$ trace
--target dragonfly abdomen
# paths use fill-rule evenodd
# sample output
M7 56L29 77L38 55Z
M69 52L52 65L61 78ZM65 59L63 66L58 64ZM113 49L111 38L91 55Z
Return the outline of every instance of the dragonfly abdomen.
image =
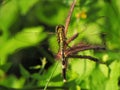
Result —
M66 45L66 40L65 33L65 29L63 25L58 25L56 28L57 38L59 46L59 50L58 53L60 51L61 52L62 66L62 72L64 80L62 81L66 82L66 68L67 64L66 66L67 63L66 58L64 54L64 52Z
M65 34L65 30L64 32L65 28L63 25L58 25L56 28L57 39L59 44L65 41L66 39Z

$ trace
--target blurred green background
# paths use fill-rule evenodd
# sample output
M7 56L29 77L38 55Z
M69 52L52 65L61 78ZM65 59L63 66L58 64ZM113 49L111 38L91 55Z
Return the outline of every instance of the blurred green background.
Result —
M101 44L99 45L105 44L107 50L103 51L93 51L89 50L78 53L84 55L90 55L98 58L102 61L106 62L106 65L96 63L92 61L85 59L69 59L69 62L67 72L67 83L63 83L61 72L61 62L55 60L54 56L58 51L58 45L55 33L55 29L56 25L61 24L65 25L65 20L68 14L69 9L71 4L74 0L0 0L0 90L13 90L17 89L24 90L39 90L45 88L46 85L48 89L57 90L69 90L67 89L74 90L120 90L120 38L120 27L119 29L120 21L120 0L77 0L72 16L67 35L67 39L77 32L80 32L79 37L72 42L70 46L83 41L93 44Z

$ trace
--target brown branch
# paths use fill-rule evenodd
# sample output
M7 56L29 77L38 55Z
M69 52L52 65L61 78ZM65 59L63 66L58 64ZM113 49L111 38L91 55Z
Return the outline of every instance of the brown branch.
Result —
M105 64L105 63L94 57L85 55L68 55L67 58L79 58L91 60L98 63Z
M73 10L76 2L76 0L74 0L72 4L69 12L65 23L65 36L67 34L68 28L70 21Z
M71 48L65 50L65 54L66 56L78 53L78 52L88 50L104 50L105 48L105 47L98 45L94 45L82 43L80 43L76 45L71 47Z

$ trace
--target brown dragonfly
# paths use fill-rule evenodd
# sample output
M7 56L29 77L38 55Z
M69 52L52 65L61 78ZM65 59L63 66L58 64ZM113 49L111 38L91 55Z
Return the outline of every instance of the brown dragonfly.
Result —
M80 58L87 59L100 63L104 64L104 62L102 62L98 59L94 57L85 55L78 55L77 56L78 52L88 50L104 50L105 48L104 44L103 46L99 45L94 45L83 42L81 42L72 46L69 46L69 43L78 37L79 33L74 34L73 36L68 39L67 39L66 35L67 37L68 28L70 21L73 10L75 6L76 0L74 0L70 8L70 10L67 17L66 21L65 26L63 25L59 25L56 27L57 41L58 39L59 48L58 53L56 55L56 59L61 59L62 61L62 70L63 82L66 82L66 75L67 63L69 58Z

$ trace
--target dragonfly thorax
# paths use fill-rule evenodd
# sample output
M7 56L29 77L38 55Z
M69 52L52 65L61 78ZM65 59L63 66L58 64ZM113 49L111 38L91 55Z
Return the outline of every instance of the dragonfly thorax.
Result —
M66 39L65 32L65 27L62 25L58 25L57 27L56 25L56 29L57 39L59 44L64 43Z

